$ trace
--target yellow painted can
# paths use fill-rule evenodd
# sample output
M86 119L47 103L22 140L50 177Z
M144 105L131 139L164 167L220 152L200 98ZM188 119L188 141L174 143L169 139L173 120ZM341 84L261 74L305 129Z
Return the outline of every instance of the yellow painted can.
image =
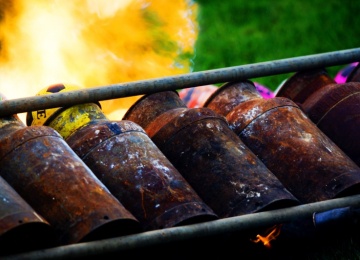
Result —
M49 108L41 110L33 111L27 114L27 125L45 125L57 130L60 135L65 139L80 128L85 125L94 120L108 119L103 112L99 103L87 103L74 106L67 108L65 107ZM82 89L78 86L58 84L43 89L36 94L39 95L44 95L62 92L77 90Z

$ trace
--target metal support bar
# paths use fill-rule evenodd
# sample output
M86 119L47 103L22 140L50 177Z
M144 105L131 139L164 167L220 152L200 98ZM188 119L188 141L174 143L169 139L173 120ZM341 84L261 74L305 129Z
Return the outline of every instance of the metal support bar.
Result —
M104 86L89 88L82 90L60 93L55 93L51 95L37 96L0 101L0 117L20 113L48 108L68 106L84 103L100 101L157 92L170 90L174 90L211 84L222 83L235 80L250 79L266 76L300 71L301 70L345 64L357 61L360 61L360 48L356 48L345 50L297 57L272 61L218 69L190 73L177 76L166 77Z
M307 204L269 211L216 220L203 223L184 226L146 232L137 234L86 243L82 243L36 251L1 258L4 260L23 259L55 259L82 258L100 256L107 253L122 252L134 249L143 250L144 247L159 245L169 242L177 242L195 238L203 238L214 235L230 234L234 232L242 231L262 227L269 227L278 224L288 223L295 219L308 217L312 218L313 213L318 212L323 212L329 210L349 206L360 207L360 194L352 196Z

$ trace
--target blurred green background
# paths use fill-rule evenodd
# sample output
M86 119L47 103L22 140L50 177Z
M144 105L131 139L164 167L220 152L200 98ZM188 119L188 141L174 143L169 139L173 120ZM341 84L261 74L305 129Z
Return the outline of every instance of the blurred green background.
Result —
M360 47L360 17L360 0L353 0L338 1L334 0L305 0L301 1L283 0L270 1L266 0L247 1L243 0L223 0L219 1L211 0L197 0L196 2L199 6L198 20L200 29L199 36L196 43L193 71L199 71L275 60L355 48ZM285 79L291 75L291 73L251 79L273 90ZM330 75L334 76L343 66L335 66L327 68Z
M194 72L275 60L355 48L360 47L360 0L339 1L335 0L304 0L300 1L282 0L273 1L263 0L252 1L248 0L197 0L199 7L198 21L200 29L198 38L195 47L195 52L193 68ZM309 251L300 245L292 247L292 252L288 252L287 259L360 259L360 240L358 232L354 231L355 235L336 237L329 237L329 241L321 242ZM294 73L290 73L251 79L274 90L287 78ZM330 75L334 77L338 71L345 67L346 64L327 68Z

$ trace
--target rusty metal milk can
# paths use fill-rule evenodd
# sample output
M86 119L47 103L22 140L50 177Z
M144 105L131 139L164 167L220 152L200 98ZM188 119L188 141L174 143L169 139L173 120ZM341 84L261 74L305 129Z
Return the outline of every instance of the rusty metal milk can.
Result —
M205 106L226 117L232 129L280 180L301 202L306 203L330 199L351 194L356 194L360 192L360 168L337 146L321 131L317 127L293 101L284 97L277 97L265 100L256 90L252 81L243 81L226 83L221 87L206 101Z
M109 189L141 223L144 230L152 230L212 220L219 218L208 205L207 206L189 184L152 141L141 127L133 122L125 120L117 121L108 120L97 103L87 103L69 107L38 111L28 114L28 124L46 124L59 132L70 146ZM79 90L78 87L59 84L46 88L44 95L63 91Z
M55 234L53 229L47 221L35 211L1 176L0 179L0 244L1 246L0 255L11 253L16 253L49 247L55 245Z
M358 136L360 127L360 82L352 82L352 78L348 78L349 82L338 84L329 75L325 69L316 69L303 71L296 73L286 81L278 91L277 96L282 97L286 97L297 103L312 121L356 163L360 166L360 140Z
M176 91L167 91L146 95L139 99L125 114L124 119L140 124L154 142L210 207L222 218L273 209L298 204L298 201L248 148L242 142L229 128L225 118L206 108L187 108Z
M93 240L123 235L140 231L139 224L137 220L108 190L97 178L54 129L44 126L34 126L26 127L17 115L0 118L0 174L29 204L35 210L53 226L56 233L57 244L68 244Z

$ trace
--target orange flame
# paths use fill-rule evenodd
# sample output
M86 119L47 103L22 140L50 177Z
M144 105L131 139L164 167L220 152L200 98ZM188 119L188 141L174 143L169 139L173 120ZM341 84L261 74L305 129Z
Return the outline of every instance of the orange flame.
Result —
M270 248L271 248L271 241L276 239L280 234L281 228L282 225L280 224L278 225L276 225L269 229L271 231L269 232L265 232L268 233L264 236L262 236L258 234L254 240L251 240L252 242L257 243L262 242L265 247Z
M10 1L0 0L0 63L0 92L9 99L33 96L42 89L52 84L61 83L87 87L94 87L178 74L190 72L194 46L198 33L198 29L196 21L197 11L197 5L190 0L77 0L71 1L49 0L16 0ZM139 97L130 97L101 102L103 110L110 119L121 119L124 113Z

